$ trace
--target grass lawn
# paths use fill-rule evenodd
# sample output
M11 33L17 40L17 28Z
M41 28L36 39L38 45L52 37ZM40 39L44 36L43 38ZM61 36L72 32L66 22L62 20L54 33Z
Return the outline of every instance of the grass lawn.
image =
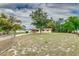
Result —
M30 34L19 37L17 37L15 38L16 44L15 45L10 48L12 49L10 49L1 55L10 55L25 56L49 56L47 55L54 56L62 56L60 55L65 56L70 56L74 55L77 56L78 55L79 57L79 39L78 35L66 33L51 33L47 34Z

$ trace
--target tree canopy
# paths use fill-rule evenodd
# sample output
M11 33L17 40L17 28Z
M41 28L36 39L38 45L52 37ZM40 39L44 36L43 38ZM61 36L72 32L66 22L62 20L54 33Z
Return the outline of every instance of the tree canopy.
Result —
M2 13L1 12L0 21L0 28L6 32L7 34L11 31L15 31L19 29L21 29L21 25L19 24L18 23L18 22L22 22L18 20L18 21L13 17L7 17L7 15L6 15Z
M47 18L47 13L45 12L40 8L37 9L37 10L31 13L31 15L30 15L33 20L32 24L35 26L36 26L36 28L40 29L40 33L42 29L46 27L47 27L47 23L49 22Z

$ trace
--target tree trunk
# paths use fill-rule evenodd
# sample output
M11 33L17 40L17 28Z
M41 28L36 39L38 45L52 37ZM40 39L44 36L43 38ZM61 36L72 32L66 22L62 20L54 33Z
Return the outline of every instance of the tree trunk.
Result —
M6 33L8 36L9 32L9 31L7 31Z
M16 36L16 31L14 31L14 39Z
M41 35L41 29L39 30L40 32Z

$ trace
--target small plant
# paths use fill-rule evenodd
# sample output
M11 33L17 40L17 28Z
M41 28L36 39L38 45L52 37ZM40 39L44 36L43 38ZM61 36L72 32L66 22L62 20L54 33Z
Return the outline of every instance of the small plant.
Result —
M48 43L47 39L46 41L45 39L45 43Z

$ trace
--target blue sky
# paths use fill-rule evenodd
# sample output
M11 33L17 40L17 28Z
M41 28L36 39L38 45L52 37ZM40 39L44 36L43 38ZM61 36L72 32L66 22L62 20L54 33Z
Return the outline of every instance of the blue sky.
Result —
M2 12L16 17L21 20L23 25L26 25L26 28L31 28L34 26L30 25L32 21L29 15L30 15L31 12L36 10L38 8L43 8L44 11L48 13L48 17L53 17L54 20L58 20L58 18L62 17L66 19L67 17L72 16L79 16L79 4L77 3L8 3L10 4L6 3L1 3L0 6L0 12Z

